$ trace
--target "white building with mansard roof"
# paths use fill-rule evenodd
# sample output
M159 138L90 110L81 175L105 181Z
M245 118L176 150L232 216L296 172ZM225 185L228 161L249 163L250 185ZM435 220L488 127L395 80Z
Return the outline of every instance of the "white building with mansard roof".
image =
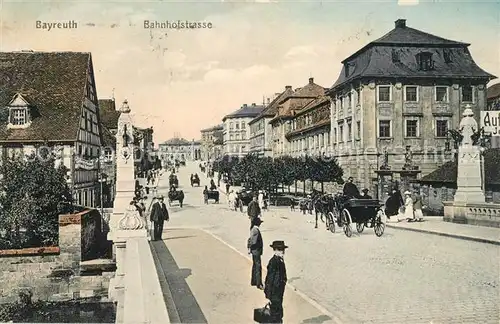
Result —
M41 52L26 51L22 52L0 52L0 80L1 84L0 99L0 147L2 160L17 154L28 154L39 151L43 147L49 148L58 157L57 161L69 168L68 182L73 192L76 205L94 207L98 202L98 166L96 162L99 156L102 139L100 126L98 102L91 54L78 52Z

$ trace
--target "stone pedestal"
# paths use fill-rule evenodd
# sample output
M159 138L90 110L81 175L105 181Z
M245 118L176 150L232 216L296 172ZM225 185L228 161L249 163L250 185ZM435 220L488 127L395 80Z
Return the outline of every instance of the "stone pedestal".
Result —
M457 190L454 197L454 202L485 203L485 197L482 188L481 163L481 154L479 146L467 145L459 147L457 178Z

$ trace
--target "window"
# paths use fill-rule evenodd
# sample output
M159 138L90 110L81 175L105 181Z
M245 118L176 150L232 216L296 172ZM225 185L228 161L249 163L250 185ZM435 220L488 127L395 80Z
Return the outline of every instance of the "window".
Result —
M462 102L473 102L473 90L472 86L468 85L464 85L466 86L462 86L461 91L462 89Z
M26 109L24 108L20 109L11 109L11 124L14 125L22 125L26 124Z
M352 123L350 122L347 123L348 131L348 136L347 140L350 141L352 140Z
M391 136L391 121L389 120L380 120L379 123L379 137L382 138L390 138Z
M360 139L361 137L361 123L362 122L358 121L356 123L357 139Z
M246 135L243 131L243 133L241 133L241 139L244 140L246 139Z
M236 134L235 136L237 137L234 139L239 140L240 138L240 134Z
M433 69L434 67L434 62L432 58L432 53L428 52L423 52L416 55L416 60L420 70L424 71L428 71Z
M343 131L343 125L339 125L339 142L343 142L344 138L343 140L343 134L344 136Z
M330 146L331 142L330 135L330 133L327 133L327 146Z
M241 152L242 150L243 152L246 151L246 146L242 146L241 148Z
M448 100L448 87L444 86L436 86L435 89L435 96L436 102L447 102Z
M242 121L241 124L241 129L245 129L246 125L244 121Z
M232 130L233 128L233 124L231 121L229 124L229 129Z
M390 102L391 100L391 87L389 86L378 86L378 102Z
M238 130L240 126L239 123L236 123L235 125L235 129Z
M406 86L405 89L405 101L408 102L417 102L418 100L418 90L417 86Z
M230 135L230 139L229 137L230 141L232 141L234 140L234 136L232 135Z
M416 118L412 118L410 119L406 119L405 132L405 136L408 137L419 137L419 126L418 119Z
M361 101L361 90L362 89L358 88L356 90L356 105L360 105Z
M445 137L447 136L448 128L448 119L437 119L436 122L436 137Z

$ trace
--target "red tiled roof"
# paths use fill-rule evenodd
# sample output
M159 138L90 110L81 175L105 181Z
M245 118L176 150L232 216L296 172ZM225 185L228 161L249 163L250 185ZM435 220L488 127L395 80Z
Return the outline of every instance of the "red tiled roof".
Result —
M88 72L92 67L91 53L67 52L2 52L0 58L0 141L11 141L15 142L30 141L75 141L79 130ZM17 92L29 101L32 106L32 124L25 129L7 129L8 111L6 107Z

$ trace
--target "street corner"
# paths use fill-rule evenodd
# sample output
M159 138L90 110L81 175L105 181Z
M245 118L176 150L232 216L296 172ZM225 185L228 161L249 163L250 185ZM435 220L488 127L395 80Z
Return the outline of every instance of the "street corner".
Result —
M178 294L185 294L192 295L205 319L210 323L253 322L253 309L263 307L267 302L262 291L250 286L250 279L251 263L248 257L239 252L234 248L207 231L191 228L174 228L166 231L164 242L166 252L159 254L160 259L167 261L171 269L166 272L167 277L182 276L176 279L168 279L174 300L178 300L176 306L181 316L182 309L186 307L185 300L189 300L188 296L174 296ZM333 316L291 286L287 286L284 301L284 322L303 323L326 323L335 322ZM184 279L187 287L178 287ZM194 303L189 301L188 306L192 309ZM242 244L246 244L246 239L242 239ZM265 268L263 274L265 278Z

